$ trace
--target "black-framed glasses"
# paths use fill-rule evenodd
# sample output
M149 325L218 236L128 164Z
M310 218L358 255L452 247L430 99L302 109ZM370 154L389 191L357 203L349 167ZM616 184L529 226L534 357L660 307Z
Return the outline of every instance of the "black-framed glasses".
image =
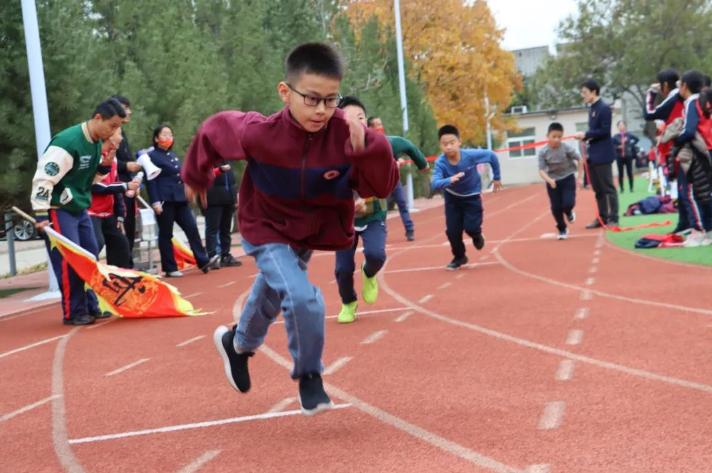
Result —
M306 106L314 107L318 106L320 102L323 102L326 108L336 108L342 97L339 93L335 96L327 97L320 97L302 93L291 86L291 84L287 83L288 88L302 97Z

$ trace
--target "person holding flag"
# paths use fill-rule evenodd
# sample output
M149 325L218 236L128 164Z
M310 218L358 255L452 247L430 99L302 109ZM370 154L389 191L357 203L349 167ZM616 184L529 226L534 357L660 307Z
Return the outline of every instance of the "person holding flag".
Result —
M116 99L108 99L97 106L91 119L63 130L53 137L44 153L39 160L32 182L31 203L37 221L36 226L40 234L51 223L54 230L94 255L98 252L93 226L87 210L91 202L91 188L93 183L100 180L110 171L111 159L101 160L102 141L110 138L121 126L126 111ZM53 269L60 286L63 323L67 325L85 325L94 323L96 318L105 316L99 311L98 302L93 292L85 289L85 283L69 265L57 248L45 236L45 241Z

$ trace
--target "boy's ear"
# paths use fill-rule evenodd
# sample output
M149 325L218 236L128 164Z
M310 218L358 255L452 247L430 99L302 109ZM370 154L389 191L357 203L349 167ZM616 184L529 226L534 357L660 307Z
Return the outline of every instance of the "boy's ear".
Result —
M278 94L279 94L282 101L285 105L287 105L289 101L289 97L290 91L289 86L283 81L282 81L278 84L277 88Z

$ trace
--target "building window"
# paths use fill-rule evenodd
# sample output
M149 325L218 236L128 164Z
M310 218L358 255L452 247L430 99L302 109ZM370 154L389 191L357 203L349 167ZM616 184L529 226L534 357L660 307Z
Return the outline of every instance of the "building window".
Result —
M507 144L508 148L514 148L529 145L535 143L535 128L533 127L523 129L518 132L512 132L508 133L508 137ZM536 156L536 149L533 147L529 148L509 150L509 154L510 158L527 157Z

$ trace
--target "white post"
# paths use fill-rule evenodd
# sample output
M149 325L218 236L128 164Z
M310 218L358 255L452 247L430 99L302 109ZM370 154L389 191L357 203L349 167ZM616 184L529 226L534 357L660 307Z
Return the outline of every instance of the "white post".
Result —
M409 129L407 103L405 76L404 61L402 38L401 18L400 13L400 0L394 0L394 9L397 49L397 59L399 78L400 99L401 103L403 128L403 136L405 137ZM408 209L414 210L414 197L412 173L409 172L407 176L406 191Z
M22 0L21 2L30 82L37 154L39 160L51 138L45 82L43 67L36 5L34 0ZM49 292L34 297L36 299L42 299L59 297L58 285L48 256Z

